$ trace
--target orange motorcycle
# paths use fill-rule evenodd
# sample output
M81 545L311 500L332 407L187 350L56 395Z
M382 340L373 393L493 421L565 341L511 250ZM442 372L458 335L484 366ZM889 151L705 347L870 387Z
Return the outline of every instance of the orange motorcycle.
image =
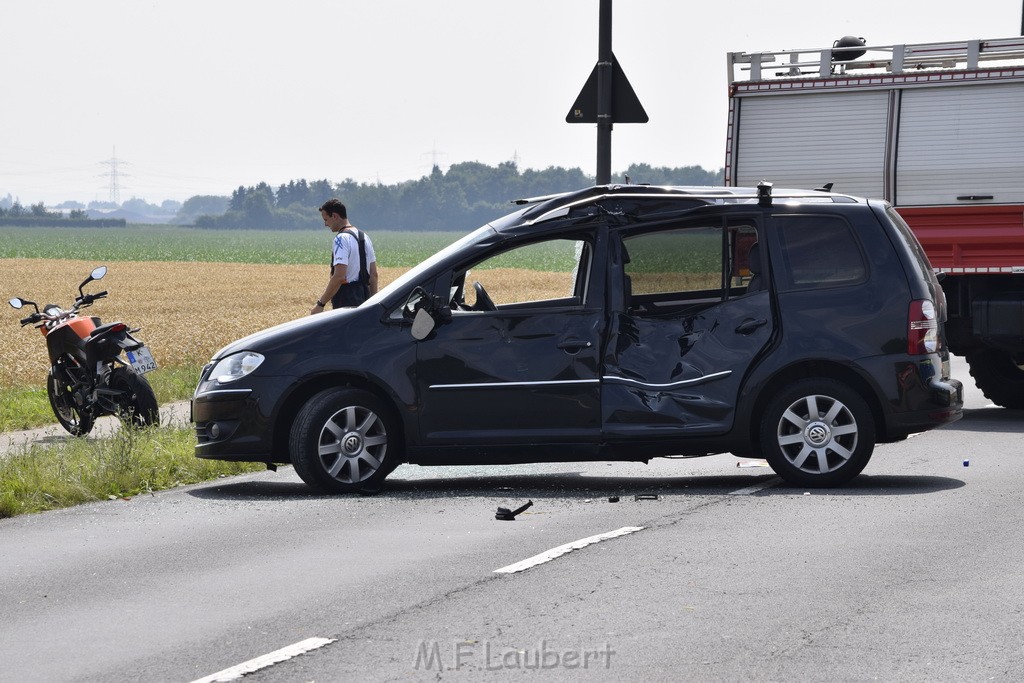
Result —
M139 328L131 329L123 322L102 323L99 317L78 315L80 310L107 296L107 291L90 294L84 294L84 285L103 278L107 271L106 266L98 266L79 286L79 293L70 309L66 310L55 304L45 304L41 311L35 302L20 297L10 298L9 305L18 310L30 304L36 311L20 321L22 326L34 324L45 337L51 366L47 377L47 391L52 410L60 423L71 435L80 436L90 433L96 418L105 415L115 415L126 424L141 426L159 424L159 408L153 389L144 375L157 367L150 351L143 341L133 336Z

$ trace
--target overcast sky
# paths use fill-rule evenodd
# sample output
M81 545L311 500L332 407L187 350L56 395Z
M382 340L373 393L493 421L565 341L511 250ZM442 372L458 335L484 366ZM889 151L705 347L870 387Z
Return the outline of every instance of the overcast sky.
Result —
M520 168L575 167L595 173L596 126L565 123L565 116L596 61L599 0L1 0L0 198L10 193L25 205L71 199L85 202L109 199L111 160L116 158L121 201L135 197L154 203L201 194L229 194L235 187L265 181L274 186L299 178L391 183L423 176L435 163L518 161ZM844 34L864 37L870 45L1011 37L1020 34L1022 0L858 0L854 2L771 2L748 0L614 0L613 50L650 117L650 123L614 126L611 169L617 173L636 161L658 166L700 165L713 170L723 166L727 104L726 52L825 47Z

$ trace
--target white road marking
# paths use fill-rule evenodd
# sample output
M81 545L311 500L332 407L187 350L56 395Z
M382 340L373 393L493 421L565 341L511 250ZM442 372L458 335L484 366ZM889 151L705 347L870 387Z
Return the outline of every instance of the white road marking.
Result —
M593 536L562 545L517 563L495 570L494 573L504 573L509 574L519 572L550 561L570 552L599 542L634 533L646 527L624 527L617 530Z
M211 683L236 680L240 679L245 675L287 660L299 655L324 646L336 641L333 639L314 637L261 656L211 675L197 680L192 683Z
M781 478L776 477L765 482L747 487L732 492L728 495L749 495L770 487L778 485L782 482Z

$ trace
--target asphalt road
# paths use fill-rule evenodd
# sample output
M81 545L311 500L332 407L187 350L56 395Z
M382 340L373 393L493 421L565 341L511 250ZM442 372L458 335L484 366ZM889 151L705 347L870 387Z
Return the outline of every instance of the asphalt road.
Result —
M0 681L195 681L299 643L314 650L281 653L282 661L245 677L250 681L506 679L534 672L554 679L633 680L1019 680L1024 674L1024 532L1020 523L1023 413L993 408L972 388L964 421L878 449L863 475L844 489L805 491L784 486L764 467L726 455L693 460L661 459L649 465L594 463L481 468L399 468L379 497L313 497L289 468L133 498L0 521ZM621 535L548 554L548 561L514 573L496 572L548 551L618 530ZM493 519L497 506L513 508L529 500L535 503L512 523Z

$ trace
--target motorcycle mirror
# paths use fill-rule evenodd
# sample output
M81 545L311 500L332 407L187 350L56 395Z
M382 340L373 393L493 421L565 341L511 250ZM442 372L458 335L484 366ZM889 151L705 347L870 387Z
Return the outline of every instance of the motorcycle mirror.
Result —
M9 304L16 309L20 309L23 307L24 303L22 299L16 297L9 300Z
M92 281L101 279L107 273L107 267L105 265L96 267L91 273L90 276L85 279L79 286L80 297L84 297L84 293L83 289L85 285Z

